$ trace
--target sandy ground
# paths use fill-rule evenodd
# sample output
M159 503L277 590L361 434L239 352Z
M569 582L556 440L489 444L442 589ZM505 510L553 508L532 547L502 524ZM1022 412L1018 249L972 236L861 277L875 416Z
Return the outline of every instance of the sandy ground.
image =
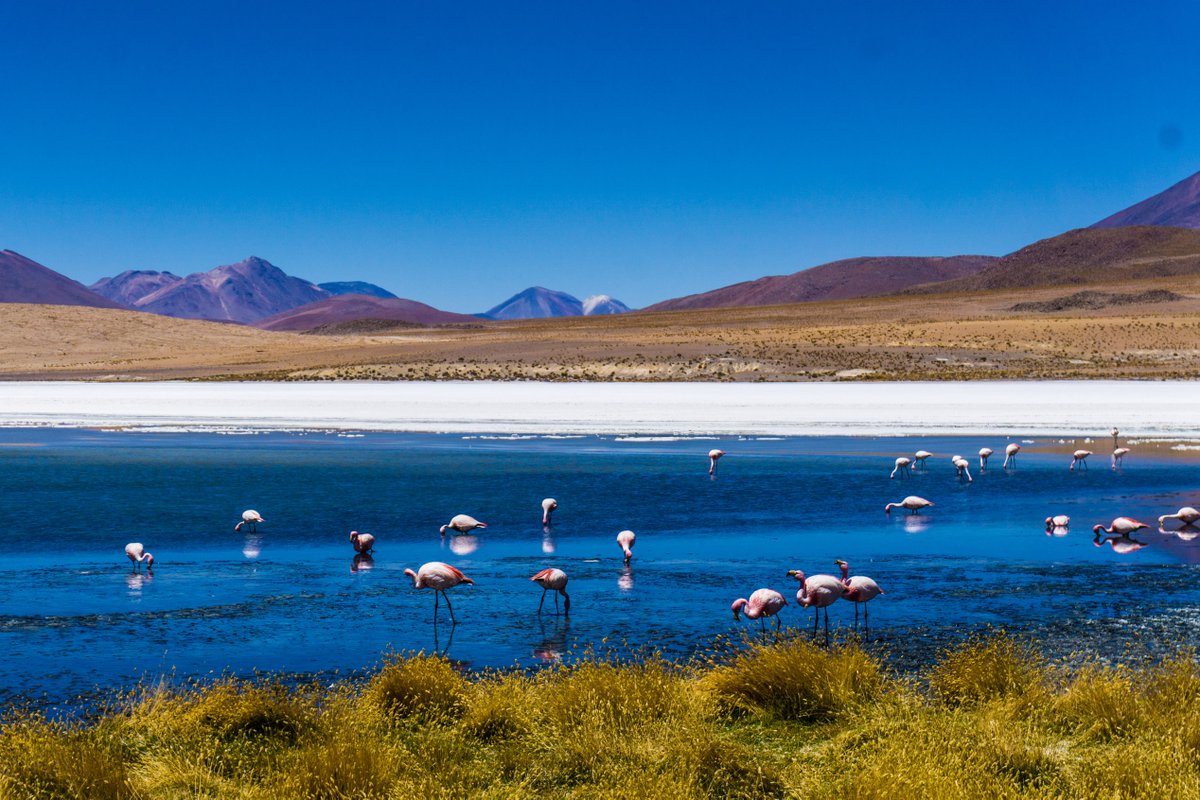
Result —
M393 335L318 336L265 332L239 326L179 320L139 313L69 307L8 304L0 307L0 377L127 380L177 378L290 380L699 380L712 381L943 380L1019 378L1186 378L1200 375L1200 277L1087 287L1124 293L1164 287L1186 297L1177 302L1046 313L1009 311L1013 304L1068 296L1079 286L968 295L889 298L772 307L495 323L470 328L400 329Z
M978 433L1001 437L1027 435L1096 437L1096 452L1103 453L1114 423L1126 437L1165 437L1185 439L1200 437L1200 381L1069 381L1052 383L1020 381L922 382L801 382L766 384L473 382L104 382L0 382L0 426L48 425L172 429L332 429L514 434L629 434L647 436L785 435L927 435L943 433ZM1004 438L991 446L1002 454Z

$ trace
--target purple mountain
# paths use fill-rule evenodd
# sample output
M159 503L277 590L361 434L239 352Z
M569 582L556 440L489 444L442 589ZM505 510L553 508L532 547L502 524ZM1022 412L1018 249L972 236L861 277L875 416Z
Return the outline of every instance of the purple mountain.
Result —
M1163 191L1093 224L1090 228L1108 228L1146 225L1200 229L1200 171Z
M104 308L123 308L120 304L93 292L81 284L11 250L0 250L0 302L86 306Z
M171 273L148 270L128 270L116 276L103 278L89 287L94 292L125 306L133 307L140 299L156 291L184 279Z
M329 292L308 281L290 276L263 259L253 256L235 264L218 267L206 272L196 273L158 289L133 303L135 309L179 318L251 323L286 310L330 297Z

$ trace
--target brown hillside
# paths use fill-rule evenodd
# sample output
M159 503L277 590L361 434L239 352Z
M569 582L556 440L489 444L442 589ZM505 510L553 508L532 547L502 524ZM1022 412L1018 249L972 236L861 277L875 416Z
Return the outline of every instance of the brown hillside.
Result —
M660 311L769 305L848 299L893 293L914 285L948 280L976 273L995 261L995 257L967 255L947 257L862 257L831 262L785 276L769 276L728 286L707 292L661 302L648 307L643 311Z
M358 294L336 296L282 312L255 323L255 327L275 331L307 331L317 328L335 327L358 320L383 320L420 325L481 324L482 320L472 316L443 311L419 302L400 298L382 298Z

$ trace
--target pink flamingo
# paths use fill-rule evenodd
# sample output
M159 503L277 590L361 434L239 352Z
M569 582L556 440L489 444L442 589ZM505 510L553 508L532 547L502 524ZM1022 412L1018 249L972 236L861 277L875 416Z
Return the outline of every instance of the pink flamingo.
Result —
M145 562L148 570L152 569L154 559L153 555L145 551L143 545L135 542L125 545L125 554L131 561L136 570L141 562Z
M780 628L780 621L777 615L780 610L788 604L781 593L768 588L760 588L752 593L749 599L741 598L734 601L731 607L735 621L739 619L739 614L743 614L750 619L759 619L765 633L765 618L774 616L776 629Z
M894 479L898 471L907 478L909 468L912 461L906 457L900 457L895 459L895 466L889 477Z
M1001 468L1005 469L1009 467L1010 463L1015 466L1015 459L1021 448L1020 444L1014 442L1006 445L1005 452L1006 456Z
M558 612L558 595L561 594L564 599L564 615L569 615L570 605L570 599L565 589L569 580L566 573L559 569L553 568L548 568L540 571L529 579L543 588L543 593L539 604L538 613L541 613L544 600L547 591L556 591L555 597L556 615Z
M409 568L404 569L404 574L412 577L414 589L433 588L435 595L435 621L437 616L438 602L438 594L444 597L453 622L456 622L451 604L445 590L463 583L474 585L474 581L456 568L443 562L429 562L424 564L415 572Z
M1081 465L1081 468L1086 469L1087 467L1086 459L1092 454L1092 451L1080 449L1073 452L1073 460L1069 469L1073 472L1077 465Z
M966 459L958 455L952 456L952 463L956 468L958 476L961 480L965 475L967 482L974 482L969 472L969 464Z
M1049 533L1056 528L1064 529L1069 527L1070 518L1069 516L1060 514L1048 517L1045 520L1046 531Z
M839 559L834 562L840 567L842 575L842 583L848 588L845 599L855 603L855 623L857 627L858 617L858 606L862 603L865 621L865 625L869 628L869 609L866 603L878 596L885 593L872 578L865 576L849 576L849 568L847 562Z
M1099 524L1094 526L1093 530L1097 535L1101 532L1108 534L1118 534L1123 536L1127 536L1135 531L1149 527L1148 525L1128 517L1119 517L1114 519L1108 529Z
M915 454L915 468L918 468L924 472L925 466L925 460L933 455L931 452L924 450L918 450Z
M1193 525L1200 520L1200 511L1193 507L1181 507L1177 513L1160 516L1158 520L1161 528L1167 519L1173 519L1178 520L1184 523L1184 527L1188 527Z
M1118 447L1113 450L1112 455L1112 469L1114 470L1123 465L1123 458L1130 452L1130 448L1124 447Z
M235 531L240 531L243 525L249 525L252 532L256 532L256 524L265 521L259 513L255 510L245 510L242 515L242 521L235 526Z
M448 524L441 526L440 532L443 536L448 528L457 533L467 533L476 529L486 529L487 525L466 514L458 514L452 518Z
M980 461L980 470L982 471L986 469L987 461L989 457L993 454L993 449L986 447L982 447L978 453Z
M934 503L918 496L909 496L897 503L888 503L885 507L885 513L890 515L892 507L901 507L909 510L912 514L916 514L921 508L932 507Z
M636 539L634 532L630 530L624 530L617 534L616 541L623 551L624 557L624 563L628 565L632 557L632 547L634 546Z
M829 634L828 606L847 595L849 588L833 575L821 574L806 577L801 570L789 570L787 574L800 582L800 588L797 593L797 600L803 608L813 607L815 612L814 623L814 636L816 631L821 609L825 609L826 638Z
M373 549L375 538L372 534L366 533L361 534L356 531L351 531L349 539L355 551L361 554L369 554Z
M724 456L725 452L719 449L711 449L708 455L710 459L709 475L712 476L716 474L718 460Z
M544 526L549 526L551 523L551 514L557 509L558 505L557 501L552 498L544 498L541 504L543 509L543 517L542 522Z

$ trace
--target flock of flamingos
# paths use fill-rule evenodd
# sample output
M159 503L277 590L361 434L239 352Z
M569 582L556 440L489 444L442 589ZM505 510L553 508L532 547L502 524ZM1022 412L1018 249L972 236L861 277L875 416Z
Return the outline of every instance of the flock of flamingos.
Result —
M829 606L841 599L854 603L856 627L861 604L865 622L869 626L868 602L885 593L873 578L849 574L848 562L835 560L842 576L823 574L807 576L801 570L791 570L786 574L799 582L796 599L801 608L814 608L814 634L819 624L821 609L825 609L825 630L829 632ZM415 571L408 567L403 573L412 579L414 589L433 589L435 620L439 606L439 597L444 598L452 621L457 622L446 590L463 583L473 585L474 581L452 565L442 562L427 562ZM769 588L759 588L747 598L737 598L731 607L735 621L740 615L759 621L764 630L766 618L774 618L776 628L780 627L779 613L788 603L782 593ZM1117 517L1108 527L1098 524L1093 527L1097 547L1107 542L1118 552L1131 552L1145 545L1130 538L1130 534L1150 526L1128 517ZM543 590L537 611L542 612L547 592L554 592L555 614L559 613L559 595L563 597L562 614L570 615L570 599L567 593L568 575L561 569L547 567L529 578ZM440 528L441 535L459 535L486 528L486 524L466 514L458 514ZM925 462L934 454L918 449L913 458L897 457L890 478L907 477L912 470L925 470ZM1160 529L1168 520L1178 520L1187 528L1193 528L1200 520L1200 510L1184 506L1176 513L1158 517ZM935 503L912 494L899 501L886 504L885 513L890 514L893 508L904 508L914 515ZM136 570L143 562L151 570L154 558L140 542L126 545L125 552ZM356 553L366 556L371 553L376 539L372 534L351 531L350 541ZM636 536L632 530L623 530L615 537L627 565L631 562ZM1048 536L1065 534L1070 523L1069 516L1060 514L1047 517L1045 523ZM1114 428L1111 467L1116 470L1130 450L1119 446L1119 431ZM246 510L235 527L237 532L247 525L252 532L258 523L265 521L256 510ZM967 460L958 454L950 458L961 480L972 481ZM548 528L558 504L552 497L542 500L542 524ZM1086 469L1091 451L1079 449L1073 453L1070 469ZM1012 467L1021 448L1016 442L1006 445L1003 468ZM719 459L725 455L725 451L714 449L709 452L709 475L715 477ZM986 470L988 459L995 451L985 446L979 450L980 471ZM1102 532L1111 537L1102 542L1100 536Z

